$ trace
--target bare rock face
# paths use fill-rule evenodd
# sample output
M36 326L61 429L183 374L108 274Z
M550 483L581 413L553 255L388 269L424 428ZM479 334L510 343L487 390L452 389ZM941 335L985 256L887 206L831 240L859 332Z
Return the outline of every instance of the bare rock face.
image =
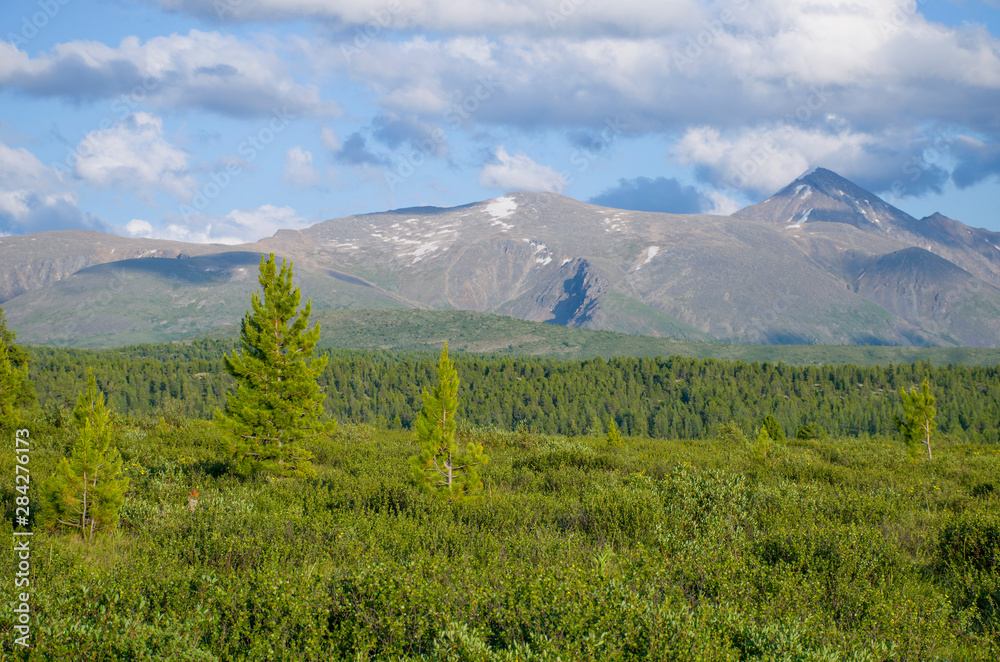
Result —
M835 343L1000 346L1000 234L970 227L938 214L919 221L829 170L817 169L803 175L770 198L730 216L656 214L597 207L555 194L521 192L454 208L412 208L330 220L299 231L280 231L273 237L241 247L130 239L80 230L0 238L0 302L24 340L68 345L159 341L196 335L238 321L256 284L255 270L261 254L271 253L294 261L296 279L315 308L417 308L473 310L562 325L671 337L754 343Z
M576 257L562 264L555 273L540 282L511 304L501 308L500 312L523 319L572 327L596 328L596 324L601 318L601 300L607 289L606 281L596 274L587 260Z

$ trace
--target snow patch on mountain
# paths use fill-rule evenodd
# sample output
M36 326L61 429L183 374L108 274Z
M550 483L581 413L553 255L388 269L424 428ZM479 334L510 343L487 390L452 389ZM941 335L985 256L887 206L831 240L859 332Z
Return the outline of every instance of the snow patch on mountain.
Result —
M801 228L803 223L807 222L809 217L813 211L813 207L801 212L796 216L789 219L789 224L785 229L797 229Z
M512 197L508 196L504 196L494 200L485 207L485 211L496 219L506 218L512 215L516 210L518 206L516 200Z
M419 246L413 251L404 255L414 257L413 263L419 262L428 254L438 250L441 248L437 241L424 243ZM448 249L444 246L444 250Z

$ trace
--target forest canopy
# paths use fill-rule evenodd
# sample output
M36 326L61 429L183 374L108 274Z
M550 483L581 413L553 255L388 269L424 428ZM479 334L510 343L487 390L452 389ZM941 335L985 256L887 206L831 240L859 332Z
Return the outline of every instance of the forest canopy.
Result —
M720 425L733 422L749 432L772 414L790 437L807 424L820 427L835 435L893 435L899 407L898 389L909 389L927 378L938 395L937 432L960 441L1000 443L1000 367L936 366L926 363L865 367L851 365L809 366L686 358L617 358L568 361L545 358L520 358L456 353L452 356L461 382L459 418L469 425L513 429L523 425L534 432L576 435L603 428L611 418L625 435L661 438L707 438L715 435ZM99 384L116 412L145 414L163 411L178 416L209 419L233 383L223 364L223 354L234 349L233 341L199 341L187 344L145 345L98 351L37 347L32 350L31 376L41 405L54 417L71 404L85 383L87 367L92 365ZM317 380L327 393L326 412L339 421L370 424L389 429L412 428L422 408L422 391L432 386L438 358L430 354L403 354L385 351L326 350L330 359Z

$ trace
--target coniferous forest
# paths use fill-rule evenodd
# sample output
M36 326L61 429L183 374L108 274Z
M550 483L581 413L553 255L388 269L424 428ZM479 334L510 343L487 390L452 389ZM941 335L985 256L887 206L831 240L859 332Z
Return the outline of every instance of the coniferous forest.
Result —
M5 535L32 531L28 588L3 587L0 656L20 660L427 660L431 661L724 660L840 661L995 660L1000 652L1000 367L910 365L805 367L678 358L557 360L467 355L403 355L387 352L317 351L293 324L277 345L248 312L242 343L210 341L95 351L17 347L13 334L0 335L0 387L7 385L0 426L11 450L16 430L30 430L30 449L0 456ZM10 578L24 572L23 557L7 548L2 561ZM322 409L305 416L286 404L294 397ZM30 471L30 489L12 479Z
M893 418L900 406L897 391L929 379L940 394L937 406L938 432L958 440L980 443L1000 442L1000 367L936 366L925 363L884 366L798 366L677 357L636 359L620 357L579 361L454 354L460 381L460 419L470 425L510 430L525 426L533 432L577 436L614 420L623 433L640 437L698 439L711 438L722 424L735 423L749 434L766 414L775 416L789 437L810 423L832 434L852 436L891 435L895 429ZM72 407L91 367L115 411L147 415L165 411L175 416L208 419L224 402L234 380L224 371L223 354L235 347L231 341L207 340L184 344L143 345L103 351L40 347L32 350L31 376L44 411L58 422L61 408ZM438 357L380 351L327 350L330 359L317 380L326 391L325 410L335 420L391 429L411 428L421 409L421 392L433 382Z

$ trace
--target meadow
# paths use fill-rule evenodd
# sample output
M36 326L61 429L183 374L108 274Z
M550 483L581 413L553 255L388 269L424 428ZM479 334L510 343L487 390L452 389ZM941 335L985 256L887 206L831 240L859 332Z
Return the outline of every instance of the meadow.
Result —
M562 436L464 424L459 440L483 442L491 461L481 471L486 488L478 499L449 504L418 490L409 479L407 460L417 446L411 432L343 422L334 434L308 442L318 475L308 479L234 478L226 470L222 434L212 423L166 411L156 414L117 414L114 433L131 482L118 527L87 544L68 533L36 531L32 543L33 648L14 646L12 583L4 581L0 657L16 660L469 660L996 660L1000 649L1000 446L940 435L933 462L889 435L834 436L759 446L729 432L694 440L630 436L617 448L600 436ZM45 476L73 442L72 425L39 409L30 414L32 476ZM0 455L3 536L10 541L14 498L12 453ZM11 577L17 560L5 544L4 577Z

